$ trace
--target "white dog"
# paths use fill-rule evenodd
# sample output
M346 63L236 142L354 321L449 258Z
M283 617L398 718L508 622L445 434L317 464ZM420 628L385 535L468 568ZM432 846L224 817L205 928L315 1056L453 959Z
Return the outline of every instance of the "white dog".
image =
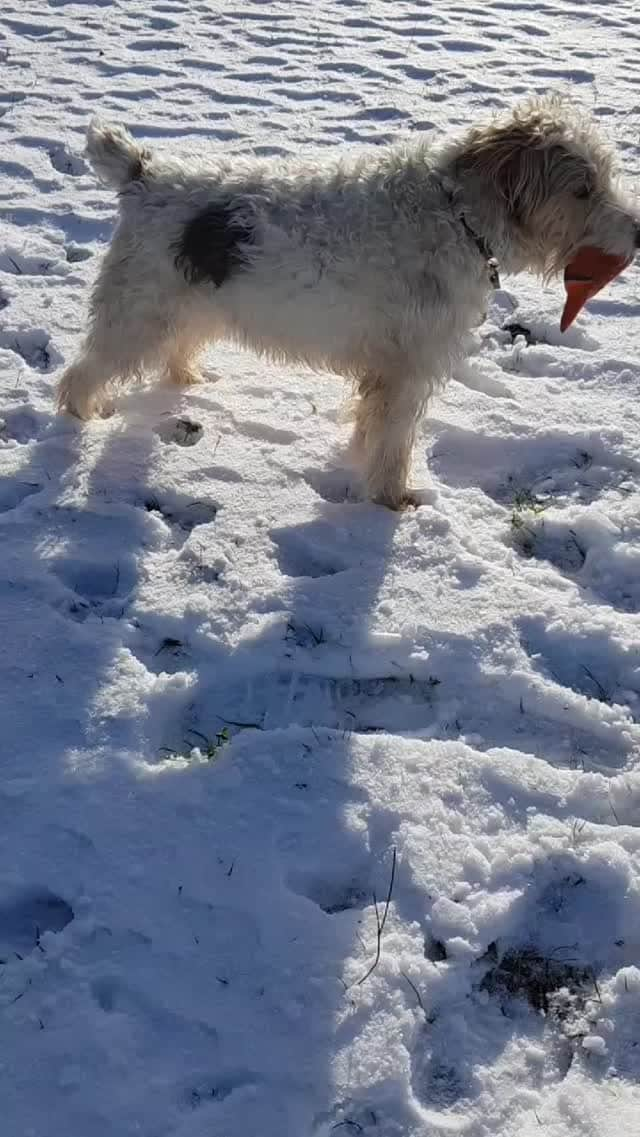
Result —
M466 331L481 320L499 268L510 274L529 269L546 277L565 269L566 283L581 290L570 316L633 257L638 243L638 216L615 187L612 154L589 120L559 96L529 100L509 114L436 149L421 141L333 161L297 164L219 159L203 166L157 156L135 142L123 128L91 123L87 152L97 174L119 190L121 215L93 292L88 333L81 355L64 374L59 385L59 406L83 418L104 412L113 386L152 368L165 367L173 382L184 387L197 381L196 356L205 344L224 336L270 357L338 372L355 380L358 394L354 440L371 499L397 509L411 500L407 480L416 424L429 398L461 353ZM607 263L584 277L585 251Z

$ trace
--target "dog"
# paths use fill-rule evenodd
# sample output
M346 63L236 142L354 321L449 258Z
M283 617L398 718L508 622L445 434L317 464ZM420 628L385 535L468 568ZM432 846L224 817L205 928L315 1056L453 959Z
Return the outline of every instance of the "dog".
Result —
M570 272L573 258L584 265L586 247L618 269L631 261L640 242L640 218L617 184L613 153L589 118L562 95L529 99L509 113L468 130L461 138L433 146L424 139L327 161L297 163L220 158L204 165L159 156L136 142L124 128L91 121L86 152L97 175L119 192L119 220L92 294L88 330L82 351L59 381L58 406L84 419L106 412L115 386L152 369L166 371L172 383L185 388L198 381L197 356L205 345L223 337L275 360L338 372L356 384L354 444L370 499L396 510L415 502L407 483L416 427L431 394L439 389L462 354L468 329L481 323L499 270L511 274L528 270L548 279L561 272L581 290L577 308L616 272L603 272L601 281Z

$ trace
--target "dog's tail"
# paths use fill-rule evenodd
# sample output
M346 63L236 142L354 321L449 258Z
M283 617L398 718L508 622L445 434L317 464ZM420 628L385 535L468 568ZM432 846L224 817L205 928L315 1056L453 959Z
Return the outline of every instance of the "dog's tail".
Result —
M88 127L86 152L92 167L101 180L119 190L131 182L142 178L146 163L150 157L149 151L138 145L126 129L122 126L103 123L95 117Z

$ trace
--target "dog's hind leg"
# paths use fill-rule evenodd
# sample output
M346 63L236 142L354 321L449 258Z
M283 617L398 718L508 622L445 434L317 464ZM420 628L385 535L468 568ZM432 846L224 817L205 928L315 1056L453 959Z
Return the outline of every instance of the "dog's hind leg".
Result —
M81 355L64 373L59 383L57 397L59 409L68 411L83 419L103 414L110 408L112 388L142 374L145 370L158 364L166 358L164 347L167 338L166 323L159 315L145 313L143 319L135 320L135 313L125 314L120 304L115 310L104 304L95 307L88 334Z
M141 340L134 346L133 338L123 333L120 338L118 328L113 326L110 338L112 342L106 343L103 337L91 333L87 338L84 348L77 360L63 373L58 385L57 398L59 410L66 410L82 419L86 419L110 412L112 389L132 378L139 377L146 368L153 365L161 356L156 342L146 343Z
M164 362L167 357L167 344L171 336L171 324L164 280L154 276L148 268L142 271L128 241L116 237L104 261L91 298L89 325L83 348L79 357L63 374L58 387L58 406L84 419L104 412L110 402L111 389Z
M401 378L397 376L368 373L358 383L359 398L356 408L356 423L353 442L355 451L364 469L367 493L372 500L395 510L402 509L412 501L407 482L417 424L424 406L425 396L424 384L415 379Z
M57 403L59 411L65 410L81 419L88 419L96 415L108 413L105 392L111 377L112 369L90 350L86 350L65 371L59 381L57 389Z

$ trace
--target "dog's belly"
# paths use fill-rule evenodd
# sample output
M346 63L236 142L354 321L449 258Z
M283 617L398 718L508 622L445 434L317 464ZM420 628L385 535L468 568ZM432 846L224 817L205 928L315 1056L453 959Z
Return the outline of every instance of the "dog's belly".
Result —
M227 327L237 336L248 341L261 350L322 365L337 365L367 351L370 343L379 344L390 336L397 339L398 312L388 296L378 295L375 289L365 291L354 282L313 278L310 273L272 280L268 287L259 274L248 273L232 282L220 293L219 301Z
M313 279L310 273L275 278L268 284L262 273L249 272L228 283L215 298L216 317L221 312L226 333L260 352L341 372L402 371L443 376L465 332L478 323L487 299L485 289L469 288L453 304L441 282L436 287L419 289L403 280L383 279L341 278L336 274Z

